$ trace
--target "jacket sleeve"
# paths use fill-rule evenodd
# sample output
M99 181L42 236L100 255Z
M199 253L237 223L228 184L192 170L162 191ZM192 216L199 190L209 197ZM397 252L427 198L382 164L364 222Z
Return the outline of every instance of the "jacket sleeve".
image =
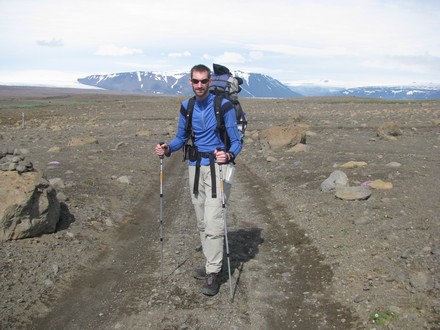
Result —
M233 153L236 158L241 150L242 146L240 134L237 126L236 111L233 105L230 101L225 101L222 105L224 112L225 127L230 140L230 144L229 152Z
M165 156L170 156L172 152L176 151L182 148L186 142L188 138L188 133L185 129L186 119L186 115L185 117L186 110L183 104L182 103L179 116L177 132L175 138L171 141L168 144L169 148L169 152Z

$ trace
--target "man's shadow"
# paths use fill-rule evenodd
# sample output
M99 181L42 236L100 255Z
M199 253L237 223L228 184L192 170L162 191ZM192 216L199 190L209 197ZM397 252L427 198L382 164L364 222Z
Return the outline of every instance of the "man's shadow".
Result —
M238 286L242 270L245 263L255 258L255 257L259 251L259 246L265 241L261 236L262 229L258 228L246 228L228 232L229 254L229 258L232 283L233 288ZM222 268L223 270L219 279L221 283L226 283L229 281L228 266L228 258L223 258L223 263ZM224 254L227 256L226 245ZM234 293L235 289L233 289Z

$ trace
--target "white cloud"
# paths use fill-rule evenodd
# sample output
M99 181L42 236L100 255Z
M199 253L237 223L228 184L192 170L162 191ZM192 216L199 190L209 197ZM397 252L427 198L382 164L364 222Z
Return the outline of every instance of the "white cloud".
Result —
M103 45L99 47L99 48L95 53L95 55L104 56L122 56L129 55L142 54L143 52L142 50L133 48L125 47L120 47L113 45Z
M246 62L246 59L241 54L234 52L224 52L223 54L216 56L210 56L206 55L205 59L212 59L214 62L227 64L236 63L242 63Z
M192 54L188 51L183 51L185 52L177 53L170 53L169 52L168 57L176 58L181 57L190 57L191 55Z
M53 38L54 39L48 40L39 40L37 41L37 45L47 47L59 47L63 46L63 44L62 40Z
M273 44L267 43L269 44L249 44L248 46L256 52L265 52L276 53L290 56L323 57L336 56L340 56L357 55L357 53L343 47L339 47L311 46L307 47L303 46L298 46L290 44L285 44L281 43Z
M422 56L403 56L383 57L365 60L362 63L363 66L369 69L377 69L387 71L405 72L409 73L424 74L435 74L440 77L440 57L436 57L428 55Z
M249 54L250 59L256 60L260 60L264 59L264 53L260 51L250 51Z

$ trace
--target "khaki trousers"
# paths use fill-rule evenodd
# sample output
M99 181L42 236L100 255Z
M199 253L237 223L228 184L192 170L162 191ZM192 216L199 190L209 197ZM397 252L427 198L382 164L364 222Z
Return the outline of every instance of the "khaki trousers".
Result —
M197 228L199 232L203 251L206 261L205 268L207 273L219 273L222 268L224 236L225 230L222 206L220 180L219 171L219 165L215 164L216 176L216 182L217 198L212 198L212 191L210 166L200 166L200 172L197 196L193 194L193 189L195 173L195 166L189 166L189 182L192 199L192 203L194 207L197 221ZM225 202L229 197L231 189L231 184L224 183ZM223 180L226 176L227 166L223 164L222 169Z

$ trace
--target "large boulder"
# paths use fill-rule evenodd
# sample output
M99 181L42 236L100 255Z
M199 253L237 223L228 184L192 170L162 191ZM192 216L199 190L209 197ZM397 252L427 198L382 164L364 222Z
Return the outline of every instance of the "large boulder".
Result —
M264 149L269 150L278 150L282 149L286 147L292 147L299 143L306 143L306 127L291 126L277 125L264 130L259 133L260 142L261 142Z
M56 196L56 191L42 175L39 171L27 172L21 174L15 171L0 172L0 240L8 240L34 237L55 232L58 223L60 218L60 203Z

